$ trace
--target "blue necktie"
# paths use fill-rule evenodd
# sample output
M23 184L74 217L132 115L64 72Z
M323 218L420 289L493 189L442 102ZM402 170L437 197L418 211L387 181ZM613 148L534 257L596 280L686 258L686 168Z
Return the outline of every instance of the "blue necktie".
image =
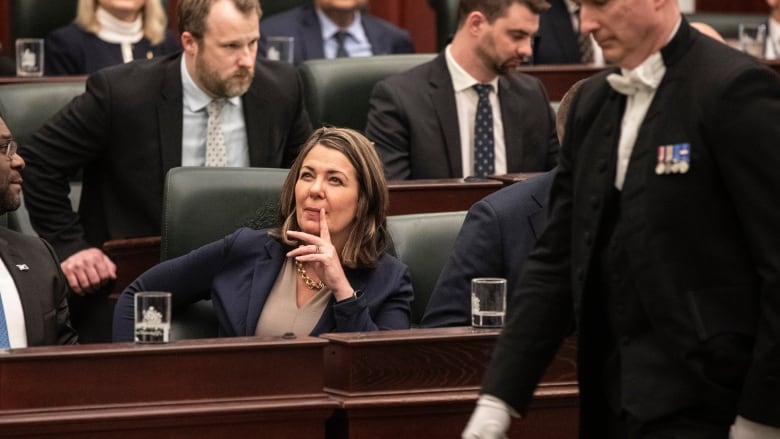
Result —
M478 101L475 120L474 145L474 176L482 178L494 173L495 169L494 137L493 130L493 116L492 107L489 99L489 95L492 89L492 85L488 84L476 84L472 87L477 91L478 97Z
M1 297L0 299L0 349L9 348L10 344L8 335L5 315Z
M346 51L345 44L345 39L349 36L349 32L345 31L337 31L333 36L337 43L337 48L336 57L339 58L349 57L349 53Z

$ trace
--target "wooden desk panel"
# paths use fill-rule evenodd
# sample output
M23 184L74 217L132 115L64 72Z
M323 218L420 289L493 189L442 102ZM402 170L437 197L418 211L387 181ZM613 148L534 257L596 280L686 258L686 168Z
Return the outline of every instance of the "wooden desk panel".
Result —
M152 433L154 437L225 437L324 437L326 422L336 405L323 391L322 350L327 341L305 336L295 340L251 338L192 340L157 346L145 346L126 343L55 347L29 348L0 355L0 428L3 438L31 434L38 438L50 434L60 437L83 437L98 433L115 437L137 437Z
M502 187L498 182L489 179L472 181L467 182L462 179L443 179L439 180L396 180L387 182L390 196L390 204L388 215L435 212L442 212L466 210L477 201Z
M331 342L325 349L325 390L339 402L340 406L329 425L329 436L334 439L421 437L436 439L458 437L474 407L483 374L499 331L491 330L474 331L470 327L457 328L419 329L408 331L386 331L370 333L334 334L322 335ZM576 380L575 341L569 338L563 346L538 388L527 420L513 423L511 437L564 439L577 437L578 395Z

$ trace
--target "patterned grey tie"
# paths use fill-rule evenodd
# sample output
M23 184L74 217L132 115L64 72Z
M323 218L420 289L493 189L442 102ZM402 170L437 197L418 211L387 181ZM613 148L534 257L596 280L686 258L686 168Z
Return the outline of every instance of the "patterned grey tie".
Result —
M495 167L495 163L493 121L493 114L489 96L493 86L489 84L476 84L472 87L477 91L478 97L478 101L475 119L474 146L474 176L482 178L494 173Z
M221 113L223 108L226 103L225 99L215 99L210 102L207 107L208 118L207 127L206 156L205 154L205 166L210 167L223 167L227 166L227 155L225 142L220 119Z

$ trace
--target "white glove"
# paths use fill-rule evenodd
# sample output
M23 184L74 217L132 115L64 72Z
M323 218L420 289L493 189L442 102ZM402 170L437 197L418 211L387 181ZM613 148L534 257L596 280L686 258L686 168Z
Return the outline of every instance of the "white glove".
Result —
M462 434L462 439L505 439L510 423L510 409L508 405L501 400L490 395L481 395L477 402L477 405L465 429Z
M740 416L737 417L734 423L731 427L730 435L730 439L775 439L780 438L780 428L754 422Z

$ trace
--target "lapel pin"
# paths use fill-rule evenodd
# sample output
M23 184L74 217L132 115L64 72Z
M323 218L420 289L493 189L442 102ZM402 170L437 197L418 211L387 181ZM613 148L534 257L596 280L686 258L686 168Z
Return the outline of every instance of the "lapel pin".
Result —
M21 271L27 271L29 270L29 266L26 264L16 264L16 267Z

